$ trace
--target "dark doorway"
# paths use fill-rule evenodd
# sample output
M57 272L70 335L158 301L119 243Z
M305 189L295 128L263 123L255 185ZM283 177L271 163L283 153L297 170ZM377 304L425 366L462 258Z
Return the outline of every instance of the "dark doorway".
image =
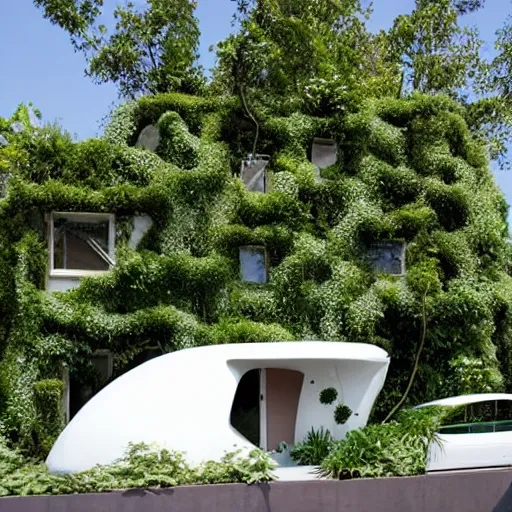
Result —
M244 374L239 383L234 399L230 417L231 425L250 442L257 446L260 446L260 369L255 369Z
M163 355L160 349L145 349L139 353L123 368L115 373L113 371L112 355L106 351L92 355L90 361L92 365L93 373L85 378L82 374L80 379L70 376L69 390L69 420L71 420L87 402L113 380L121 375L154 358Z
M156 349L146 349L138 353L122 370L118 375L121 375L130 371L144 363L150 360L163 355L162 350L154 348Z
M78 379L72 375L70 376L69 387L69 419L71 420L85 404L109 382L112 376L112 354L107 351L99 351L92 355L90 359L92 373L85 375L81 375L81 379Z

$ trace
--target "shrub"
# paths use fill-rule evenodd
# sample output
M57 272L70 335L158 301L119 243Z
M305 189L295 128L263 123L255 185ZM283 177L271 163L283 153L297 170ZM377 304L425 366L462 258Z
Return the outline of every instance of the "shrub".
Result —
M336 405L334 412L334 419L336 424L341 425L345 424L352 414L353 411L345 404L341 403Z
M271 471L275 467L269 456L260 450L256 449L246 456L242 456L240 452L227 453L219 462L207 461L197 467L189 467L182 453L159 449L140 443L131 444L123 457L109 466L99 466L87 471L71 475L51 475L43 464L36 464L25 461L15 453L0 445L0 496L22 495L95 493L134 488L167 488L182 485L202 484L247 483L267 482L273 479Z
M158 123L161 139L158 151L163 157L171 163L185 170L189 170L197 166L198 160L199 141L195 136L190 134L186 125L179 115L175 112L168 112L163 114Z
M244 320L237 320L233 321L225 320L207 329L206 334L212 344L239 343L278 342L279 341L294 341L293 334L278 324L266 324Z
M324 459L328 456L333 445L333 440L329 430L325 430L321 427L317 432L312 428L308 433L303 442L298 443L293 446L290 452L291 458L299 464L302 465L320 465Z
M331 387L332 388L327 388L323 389L320 393L319 399L321 403L325 405L329 405L333 403L338 397L338 393L336 389Z
M436 442L436 434L443 418L446 413L436 408L424 408L424 409L405 411L401 413L397 421L385 424L370 425L362 429L358 429L348 432L345 441L335 441L329 454L321 464L321 474L337 479L363 478L419 475L425 472L427 460L427 451L429 443Z
M37 445L42 457L46 457L58 436L64 424L64 420L62 412L62 399L64 390L64 386L62 380L50 379L38 381L34 385L34 401L36 409L36 433L38 437L38 441Z

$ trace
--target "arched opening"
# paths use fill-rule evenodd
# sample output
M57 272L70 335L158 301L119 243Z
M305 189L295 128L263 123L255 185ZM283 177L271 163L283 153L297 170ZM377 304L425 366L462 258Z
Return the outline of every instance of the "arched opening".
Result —
M252 443L257 446L261 446L260 441L260 369L255 369L244 374L239 383L232 406L230 421L232 426L241 434Z
M304 378L304 374L297 371L275 368L265 368L252 370L244 374L239 383L232 406L231 415L231 425L249 441L265 450L276 450L282 442L290 445L296 442L295 435L298 407Z

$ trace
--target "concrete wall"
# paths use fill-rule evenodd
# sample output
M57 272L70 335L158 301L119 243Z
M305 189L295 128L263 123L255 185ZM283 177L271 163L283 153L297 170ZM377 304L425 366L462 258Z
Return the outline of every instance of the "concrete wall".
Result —
M186 512L364 512L469 512L491 512L507 489L512 479L512 471L488 471L482 472L432 475L414 478L399 478L375 480L295 482L273 483L269 485L248 486L238 484L210 486L184 487L174 489L149 491L137 490L109 494L42 497L0 498L0 512L140 512L163 512L167 511Z

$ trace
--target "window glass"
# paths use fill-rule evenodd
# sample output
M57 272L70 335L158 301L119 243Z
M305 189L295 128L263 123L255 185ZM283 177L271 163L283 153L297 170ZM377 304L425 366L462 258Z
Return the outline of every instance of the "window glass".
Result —
M265 249L262 247L242 247L240 250L240 263L242 280L246 282L258 283L263 284L267 282L267 274Z
M506 400L491 400L466 405L456 408L453 414L445 420L440 432L441 434L483 433L487 433L508 431L512 430L512 401Z
M313 142L311 157L312 163L320 169L323 169L331 166L332 165L336 164L338 157L337 152L337 148L334 140L330 139L323 139L315 138Z
M378 243L372 244L367 255L369 261L375 270L377 272L386 273L392 275L402 275L405 271L405 247L403 243L390 241L391 242Z
M95 271L105 271L109 269L109 221L104 219L96 221L78 222L57 214L54 218L54 269L88 270Z
M497 400L497 421L512 421L512 400Z
M249 191L258 192L266 192L266 178L265 169L268 163L268 160L259 159L255 159L250 162L244 161L242 165L241 178Z
M492 422L495 421L496 415L496 401L490 401L480 402L472 404L468 404L467 409L467 422L474 423Z

